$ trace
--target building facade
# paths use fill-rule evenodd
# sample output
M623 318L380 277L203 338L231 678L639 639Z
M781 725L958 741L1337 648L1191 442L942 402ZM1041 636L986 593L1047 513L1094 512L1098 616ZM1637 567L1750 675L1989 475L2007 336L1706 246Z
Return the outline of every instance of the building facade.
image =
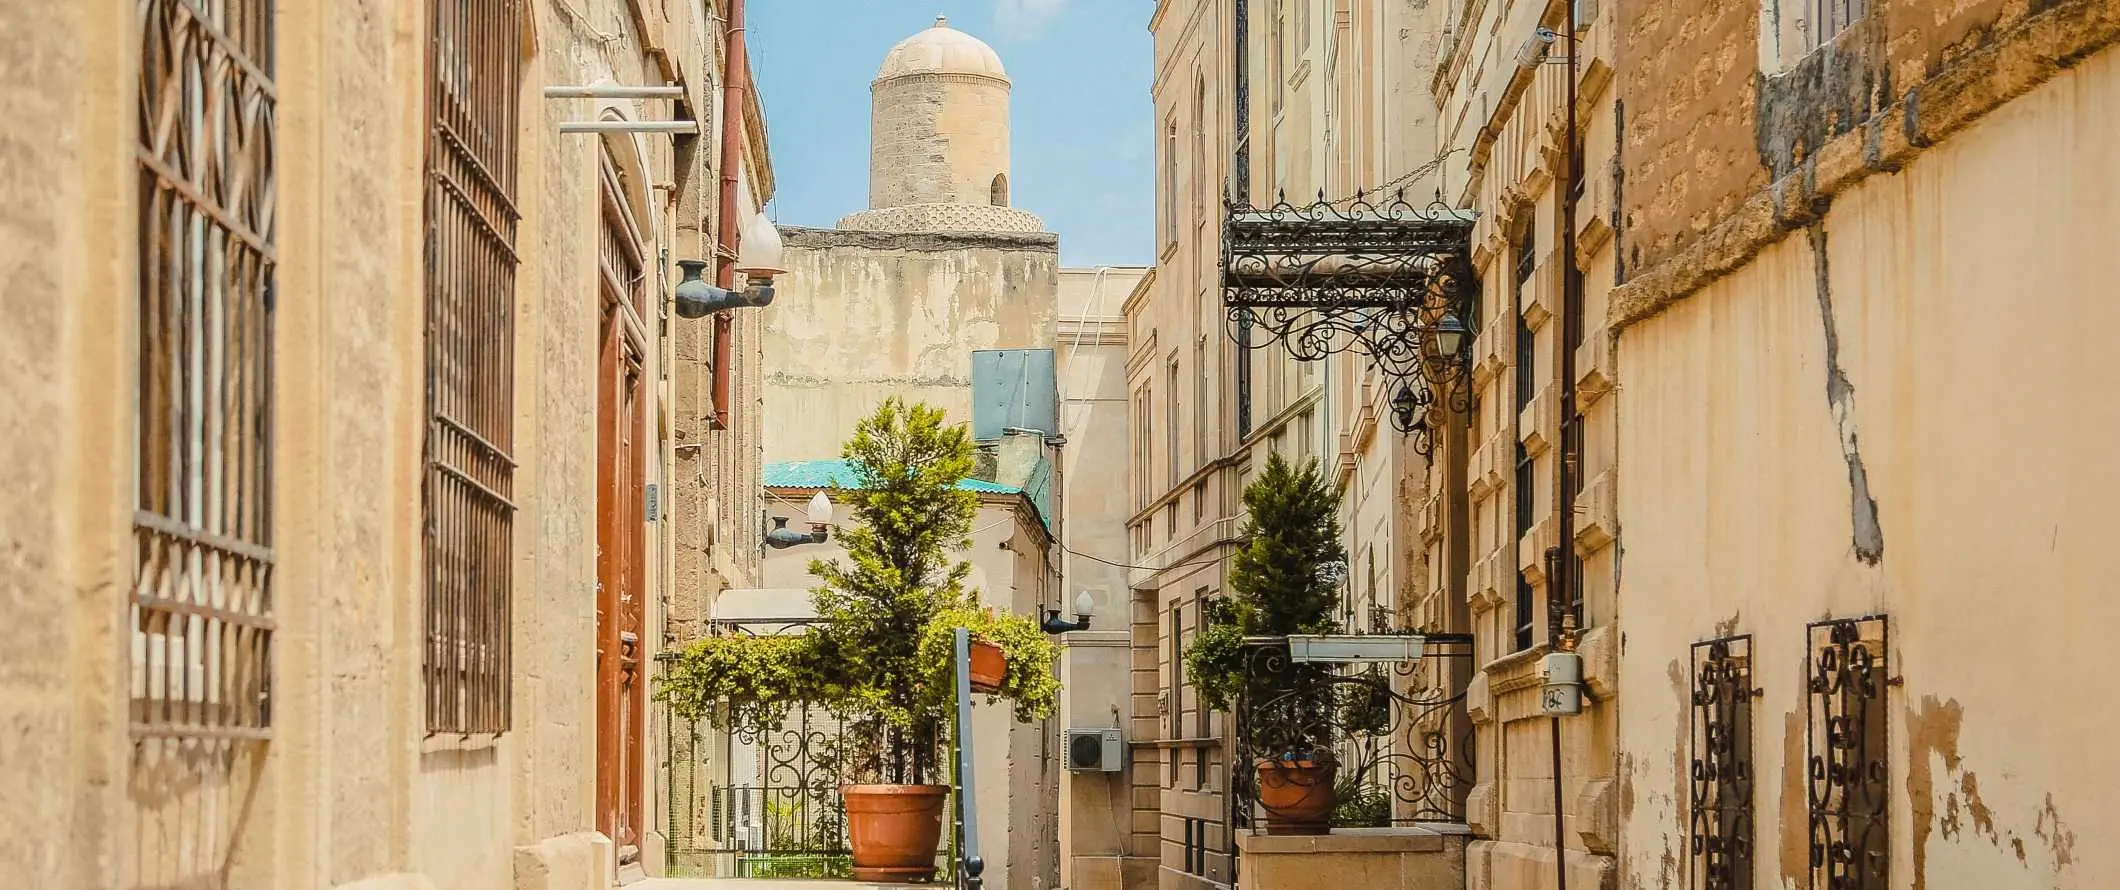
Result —
M2111 819L2090 793L2107 771L2079 745L2025 727L2069 726L2068 738L2097 738L2120 719L2079 677L2047 666L2110 616L2095 594L2104 565L2088 547L2105 521L2077 510L2111 486L2083 438L2106 424L2094 347L2102 255L2082 240L2109 216L2120 187L2092 148L2110 142L2118 18L2112 4L1739 4L1230 2L1160 4L1155 15L1159 266L1130 303L1135 636L1131 855L1154 863L1121 875L1119 886L1269 885L1305 874L1265 865L1267 844L1222 841L1231 726L1190 706L1180 660L1195 599L1217 593L1245 467L1276 446L1334 468L1345 496L1349 614L1379 606L1405 629L1470 635L1472 656L1428 677L1462 693L1465 849L1457 876L1400 872L1397 886L1570 887L1769 886L2102 886L2114 864L2077 843ZM1469 398L1423 458L1380 422L1390 407L1358 355L1292 368L1270 348L1243 362L1220 336L1218 221L1199 189L1227 188L1242 203L1349 201L1410 171L1415 193L1472 216L1468 256L1479 287L1468 365ZM1581 713L1549 712L1543 664L1555 653L1581 657ZM1228 496L1184 507L1217 473ZM1361 74L1339 87L1335 58ZM1365 117L1363 95L1393 100ZM1407 15L1375 33L1365 21Z
M1127 303L1133 513L1128 523L1133 596L1130 839L1119 887L1225 887L1238 879L1238 842L1230 788L1235 729L1228 715L1204 709L1184 673L1182 653L1203 622L1202 602L1221 595L1244 517L1240 493L1269 453L1318 464L1344 491L1341 521L1348 532L1344 619L1363 630L1377 623L1455 631L1452 615L1416 609L1447 574L1438 558L1417 544L1413 526L1427 498L1426 459L1386 421L1395 388L1356 353L1300 362L1262 331L1250 338L1232 324L1222 304L1222 223L1229 200L1261 206L1404 193L1425 204L1441 183L1433 158L1437 139L1430 84L1443 10L1430 4L1165 0L1149 20L1155 43L1153 98L1158 120L1156 270Z
M655 869L660 850L646 666L665 637L673 559L668 504L679 429L667 386L697 368L670 340L710 321L678 321L669 308L677 258L713 256L717 214L759 206L772 188L755 98L722 90L729 5L431 0L297 4L161 2L9 7L11 80L0 103L24 122L5 137L6 392L6 489L20 498L0 516L9 600L20 604L23 634L6 656L4 765L23 783L5 806L0 872L18 886L594 888ZM654 99L547 98L548 87L677 85ZM692 440L757 473L732 423ZM707 151L732 119L739 171ZM722 174L733 175L740 201L714 199Z
M1584 305L1591 330L1605 329L1619 404L1613 429L1625 550L1617 734L1621 886L1641 886L1721 870L1764 885L2027 888L2108 886L2120 880L2120 856L2086 840L2115 834L2114 766L2087 743L2120 729L2120 709L2098 694L2096 673L2058 665L2100 648L2096 630L2114 621L2113 570L2098 542L2115 524L2096 504L2120 491L2098 444L2113 427L2107 352L2088 344L2112 316L2103 236L2120 204L2120 181L2105 149L2120 131L2120 10L2110 3L1956 4L1876 2L1815 12L1696 4L1663 16L1622 4L1612 19L1619 125L1589 142L1617 147L1615 164L1587 168L1613 184L1614 250L1585 267L1617 285ZM1713 860L1689 853L1694 840L1735 853ZM1717 781L1741 767L1748 784Z

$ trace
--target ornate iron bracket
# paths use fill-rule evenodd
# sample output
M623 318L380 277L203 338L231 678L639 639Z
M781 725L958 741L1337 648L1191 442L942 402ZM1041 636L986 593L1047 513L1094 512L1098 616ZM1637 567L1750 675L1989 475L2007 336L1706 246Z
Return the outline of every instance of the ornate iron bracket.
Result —
M1478 284L1470 262L1470 236L1476 213L1435 203L1422 208L1405 202L1403 192L1375 205L1359 194L1344 204L1322 200L1302 208L1281 200L1267 208L1227 204L1222 247L1222 291L1232 339L1250 349L1279 341L1298 361L1315 361L1339 352L1358 351L1369 358L1390 392L1394 427L1411 436L1416 450L1426 456L1449 413L1470 408L1470 346L1476 329Z

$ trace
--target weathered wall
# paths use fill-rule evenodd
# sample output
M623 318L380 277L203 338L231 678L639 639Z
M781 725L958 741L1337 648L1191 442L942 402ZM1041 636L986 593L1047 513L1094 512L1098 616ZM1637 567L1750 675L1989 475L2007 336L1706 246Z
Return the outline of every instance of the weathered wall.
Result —
M766 432L765 454L772 461L837 458L841 442L884 398L895 395L945 408L953 421L969 422L971 352L979 349L1049 347L1055 342L1057 319L1057 239L1050 235L892 234L785 228L789 274L779 278L780 297L765 311L765 403L776 419Z
M0 669L0 761L31 786L0 810L0 874L20 886L166 885L225 864L234 887L404 886L582 888L604 886L611 861L580 833L591 825L594 614L580 605L593 584L593 444L594 250L578 236L595 221L597 139L555 136L556 124L603 110L543 100L543 84L672 77L642 66L644 41L693 31L621 0L590 2L591 15L623 25L619 46L583 31L579 4L534 4L525 39L517 324L515 729L496 739L425 736L420 682L423 269L426 3L413 0L278 7L273 459L273 738L226 757L139 758L128 738L126 618L135 556L131 536L139 261L134 252L140 10L104 3L6 11L24 41L0 58L0 107L37 126L0 135L0 267L9 270L0 325L0 456L11 507L0 509L0 585L25 620ZM648 139L627 184L650 209L648 171L668 168ZM648 239L667 240L667 218L640 210ZM667 292L661 270L651 270L650 297ZM141 874L125 866L131 850L145 850ZM559 859L596 872L551 871Z
M0 111L17 124L0 131L0 325L0 524L0 599L10 616L0 644L0 766L13 780L0 815L0 882L15 886L98 886L117 868L123 826L117 821L126 770L119 650L131 552L126 536L132 490L119 443L131 433L129 378L108 372L131 354L119 311L135 282L131 265L133 138L137 83L130 64L133 5L107 1L54 6L29 0L7 0L0 7L10 35L0 59Z
M938 73L903 76L877 81L872 88L872 139L869 205L872 209L914 204L989 204L994 178L1007 175L1010 168L1009 83L1003 79L967 74Z
M2051 0L2027 3L1986 0L1940 5L1923 0L1883 0L1832 42L1805 54L1796 24L1744 3L1629 3L1618 6L1618 90L1625 107L1620 172L1625 184L1617 222L1624 282L1641 274L1653 276L1619 300L1645 304L1625 311L1629 321L1728 272L1786 231L1805 224L1823 200L1870 173L1895 169L1917 152L2120 38L2120 10L2101 0Z
M1770 246L1737 272L1625 332L1618 346L1628 398L1619 437L1633 481L1618 496L1628 532L1622 685L1632 691L1619 728L1625 752L1623 887L1661 886L1685 868L1688 644L1728 633L1753 634L1755 819L1761 885L1802 886L1805 863L1805 622L1883 612L1890 620L1886 694L1893 887L2104 887L2120 881L2120 857L2090 840L2120 835L2108 794L2120 776L2091 746L2120 730L2120 716L2080 659L2106 647L2100 631L2120 617L2106 591L2119 581L2106 554L2120 482L2104 458L2120 415L2103 384L2120 370L2102 341L2120 317L2105 293L2116 270L2107 235L2120 221L2120 179L2107 148L2120 139L2120 51L2090 57L1892 174L1873 177L1841 193L1816 227Z
M1101 268L1061 269L1059 277L1059 326L1054 346L1061 401L1060 433L1067 439L1060 451L1063 514L1062 539L1069 551L1060 554L1068 587L1056 603L1071 613L1077 593L1091 593L1096 617L1123 623L1127 594L1124 565L1128 557L1126 521L1134 508L1126 486L1113 484L1113 474L1128 465L1126 343L1122 305L1145 275L1144 268Z

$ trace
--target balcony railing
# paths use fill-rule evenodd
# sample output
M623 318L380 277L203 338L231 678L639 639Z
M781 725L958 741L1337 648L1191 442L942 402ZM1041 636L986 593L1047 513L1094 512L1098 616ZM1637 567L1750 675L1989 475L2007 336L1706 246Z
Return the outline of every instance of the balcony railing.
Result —
M863 733L874 727L854 715L813 703L796 703L776 725L718 727L710 717L690 721L666 709L668 764L663 776L668 811L666 874L679 877L837 879L851 876L852 851L840 786L863 772L862 751L879 751L891 742ZM974 784L967 632L959 628L956 643L957 695L944 751L949 767L951 828L939 852L936 881L965 890L980 890L984 862L977 844L979 819ZM712 632L771 636L806 632L819 621L813 618L713 620Z

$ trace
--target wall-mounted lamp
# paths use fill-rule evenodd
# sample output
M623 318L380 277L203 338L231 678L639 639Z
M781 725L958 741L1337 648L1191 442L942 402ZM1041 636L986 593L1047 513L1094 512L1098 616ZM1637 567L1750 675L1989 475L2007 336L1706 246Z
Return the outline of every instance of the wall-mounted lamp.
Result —
M1550 48L1558 39L1560 35L1552 29L1540 27L1521 46L1516 56L1515 61L1519 68L1526 69L1533 68L1545 61Z
M1447 359L1453 359L1460 355L1468 329L1455 313L1446 313L1438 322L1434 331L1437 354Z
M799 545L825 543L829 538L829 530L834 514L834 506L824 491L818 491L807 504L805 518L811 530L807 533L786 529L787 518L783 517L774 517L774 527L765 533L765 543L775 549L785 549Z
M717 287L701 277L708 263L703 260L679 260L684 277L675 290L678 315L690 319L701 318L717 312L740 308L758 308L770 305L776 295L772 283L775 276L785 273L784 247L776 226L761 213L753 213L741 227L738 256L733 268L746 278L746 287L740 292Z
M1061 619L1059 608L1047 609L1041 627L1045 633L1057 635L1070 632L1087 630L1090 626L1090 621L1095 605L1094 599L1089 592L1080 593L1075 602L1076 619L1072 622Z

